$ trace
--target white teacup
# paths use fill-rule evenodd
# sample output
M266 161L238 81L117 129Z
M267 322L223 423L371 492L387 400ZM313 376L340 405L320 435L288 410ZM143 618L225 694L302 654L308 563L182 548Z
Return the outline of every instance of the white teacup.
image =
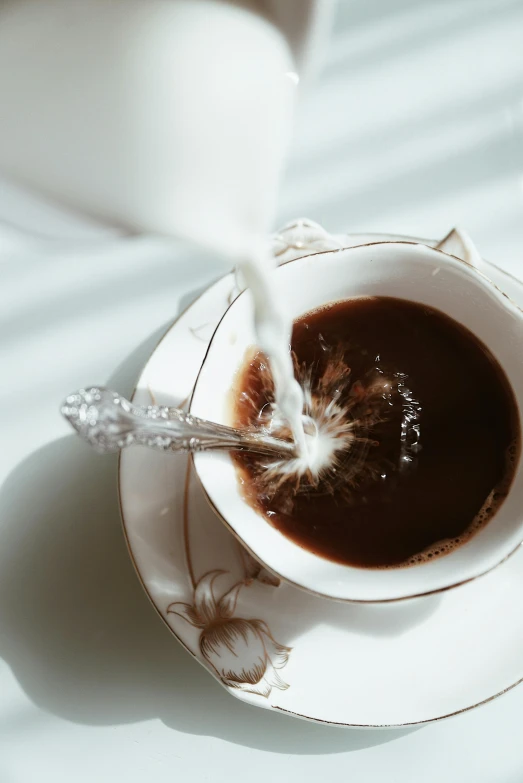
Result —
M323 304L359 296L380 295L404 298L434 307L466 326L490 349L506 372L521 410L523 399L523 363L520 358L523 342L523 312L482 273L459 259L423 245L410 242L382 242L341 250L324 252L294 260L278 268L275 275L291 314L295 318ZM441 591L478 577L491 569L511 554L523 540L523 465L519 464L508 496L491 521L465 544L439 559L409 567L385 570L357 568L333 562L300 547L269 524L242 496L233 460L227 453L208 452L196 454L194 460L196 470L211 503L230 529L261 563L288 582L314 593L340 600L365 601L389 601ZM230 390L247 348L255 344L251 296L246 291L233 302L216 329L196 384L191 404L191 413L224 424L231 424Z

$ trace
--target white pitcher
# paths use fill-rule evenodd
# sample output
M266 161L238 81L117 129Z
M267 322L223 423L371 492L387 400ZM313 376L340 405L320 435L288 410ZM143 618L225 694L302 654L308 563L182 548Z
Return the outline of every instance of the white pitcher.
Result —
M312 64L328 20L331 0L296 0L238 3L196 0L9 0L0 7L0 172L87 213L135 231L157 232L196 240L228 255L241 251L247 234L265 235L271 227L278 182L289 139L298 71Z

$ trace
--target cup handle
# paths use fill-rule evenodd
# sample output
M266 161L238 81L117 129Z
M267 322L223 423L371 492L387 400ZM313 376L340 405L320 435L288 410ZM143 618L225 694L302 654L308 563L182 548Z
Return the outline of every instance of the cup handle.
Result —
M340 234L336 235L329 234L322 226L311 220L304 218L299 218L287 224L269 238L269 247L278 266L298 258L324 251L341 249L350 245L350 240L347 235ZM234 286L229 296L229 304L242 291L246 288L241 272L237 266L234 271L235 277Z
M302 218L293 221L285 226L272 236L272 251L278 265L282 264L300 257L323 251L340 249L347 246L347 235L331 235L317 223L308 219Z

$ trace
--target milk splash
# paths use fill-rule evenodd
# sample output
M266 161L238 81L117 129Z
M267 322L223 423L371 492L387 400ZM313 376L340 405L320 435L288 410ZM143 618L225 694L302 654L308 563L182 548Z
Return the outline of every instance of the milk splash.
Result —
M366 437L359 437L354 430L361 422L349 422L347 409L339 406L340 380L347 370L339 356L328 369L329 380L323 379L321 398L312 393L313 380L309 372L304 375L300 368L295 367L291 349L292 320L286 313L280 292L275 283L275 260L267 250L258 250L246 256L239 266L253 300L254 308L254 325L257 345L269 361L274 403L259 421L266 430L278 437L292 437L296 445L296 456L291 459L274 461L271 465L266 465L266 477L278 477L277 482L305 478L315 484L330 471L336 472L339 454L353 448L357 441L368 441Z
M287 485L297 491L321 485L324 492L351 493L364 479L381 477L372 455L373 447L377 445L375 427L389 418L391 409L400 410L400 471L404 473L414 466L420 446L420 405L408 387L406 374L383 370L378 355L375 359L375 367L361 380L353 377L342 346L321 344L329 359L321 370L316 366L298 365L296 356L291 353L292 320L286 315L280 292L275 283L274 264L268 253L251 254L239 267L253 299L256 342L260 352L255 357L267 402L259 411L256 399L243 391L243 405L249 406L254 414L249 422L276 436L296 442L296 454L294 458L266 460L260 463L260 485L272 493Z

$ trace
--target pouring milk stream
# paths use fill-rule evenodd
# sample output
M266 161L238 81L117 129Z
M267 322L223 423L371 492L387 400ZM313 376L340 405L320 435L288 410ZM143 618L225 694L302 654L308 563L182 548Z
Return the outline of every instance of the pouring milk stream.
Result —
M0 95L4 119L0 132L0 167L11 176L80 210L136 231L174 236L195 241L241 267L256 302L256 324L260 347L271 357L280 411L288 420L299 449L303 454L305 441L301 419L303 395L294 377L289 349L290 325L271 285L271 262L262 248L273 227L277 192L290 138L297 82L296 68L309 70L327 33L331 2L288 1L285 8L253 2L240 6L216 1L165 0L85 0L81 4L63 0L19 0L0 9ZM38 127L38 143L34 144L34 127ZM23 119L29 112L33 120L28 125Z

